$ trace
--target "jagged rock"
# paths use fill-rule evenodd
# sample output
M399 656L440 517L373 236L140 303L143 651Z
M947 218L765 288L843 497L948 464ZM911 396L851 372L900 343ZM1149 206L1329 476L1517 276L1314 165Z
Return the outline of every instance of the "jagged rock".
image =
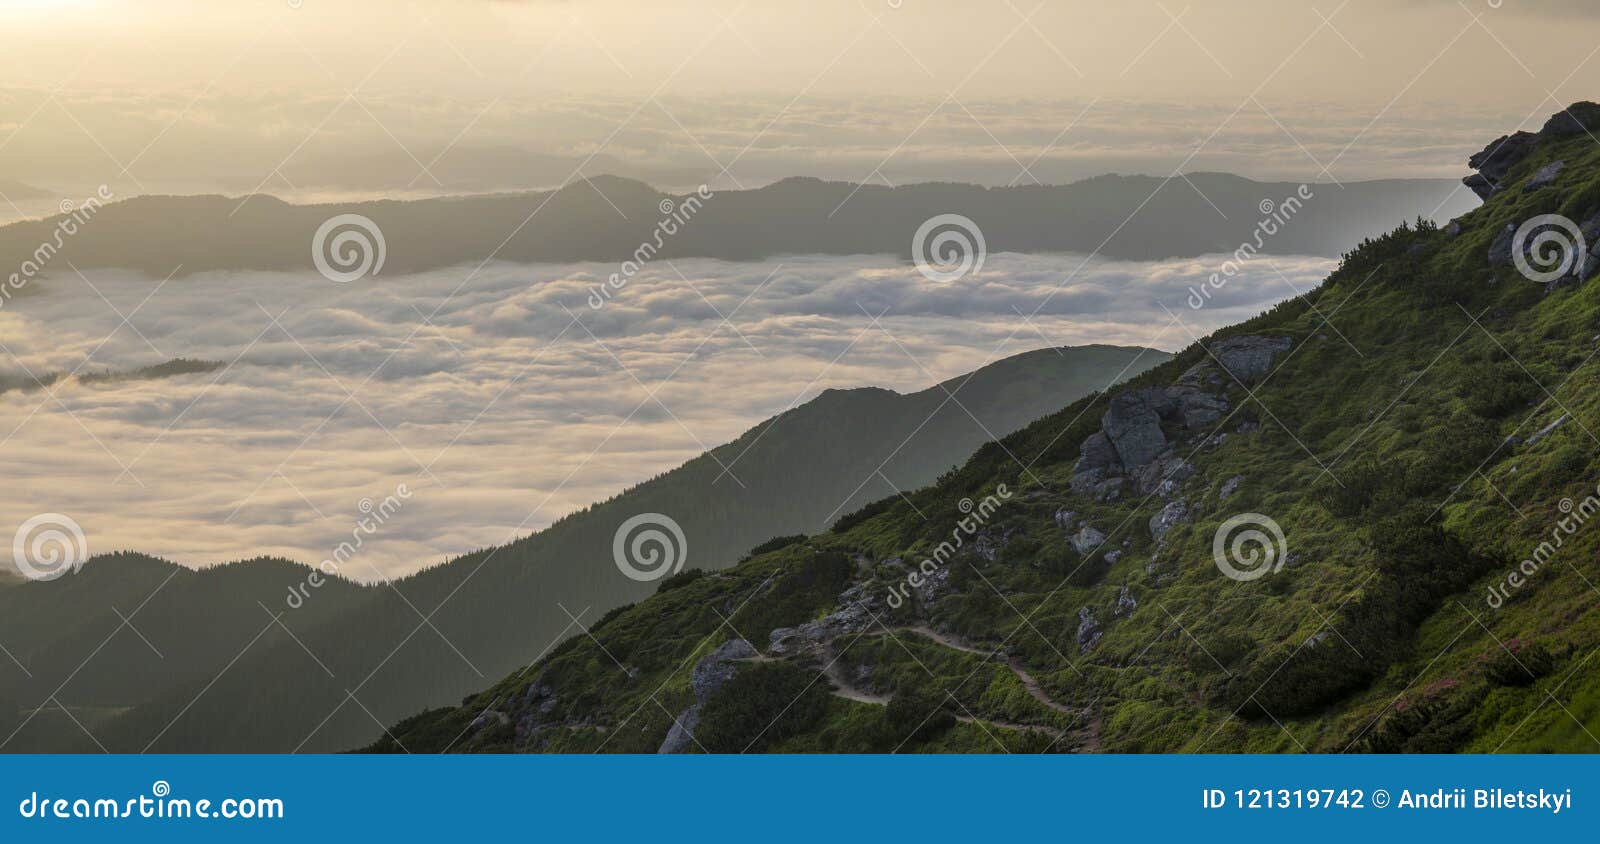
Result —
M1177 385L1193 387L1200 389L1214 388L1224 386L1222 376L1208 359L1190 367L1177 381Z
M1549 118L1540 130L1539 135L1549 137L1558 137L1590 133L1600 129L1600 104L1586 101L1580 101L1555 114Z
M1115 617L1124 617L1132 613L1138 604L1136 599L1133 596L1129 587L1125 585L1121 587L1114 612Z
M1080 447L1080 459L1076 469L1080 473L1093 471L1098 469L1108 471L1119 465L1120 459L1117 451L1110 440L1103 431L1097 431L1085 439Z
M1113 397L1102 420L1102 430L1114 449L1123 467L1128 468L1143 466L1158 456L1166 447L1167 441L1161 427L1161 408L1171 408L1172 401L1165 391L1154 387L1124 392Z
M1509 171L1529 155L1536 146L1538 138L1532 133L1520 131L1509 135L1500 137L1469 159L1468 166L1479 172L1463 180L1463 184L1470 188L1483 199L1487 199L1498 191L1501 181Z
M757 650L742 638L735 638L725 642L697 663L691 675L691 686L697 699L703 703L713 691L733 677L737 667L734 662L758 656Z
M1115 549L1107 552L1104 556L1104 560L1111 565L1115 565L1123 555L1123 551L1119 549Z
M1081 653L1086 653L1098 643L1103 633L1092 612L1088 607L1081 607L1079 613L1080 622L1077 630L1076 639Z
M1600 105L1588 102L1578 102L1552 116L1537 134L1521 131L1497 139L1482 150L1469 158L1468 165L1478 172L1463 178L1463 183L1482 199L1488 199L1498 191L1505 176L1534 150L1541 140L1591 132L1600 127Z
M1069 510L1063 508L1056 511L1054 515L1055 524L1060 528L1064 530L1071 530L1073 526L1076 515L1075 511Z
M1224 499L1231 497L1237 490L1244 479L1243 475L1236 475L1224 481L1219 491L1219 498Z
M1563 415L1530 436L1525 443L1528 445L1533 445L1548 436L1567 422L1569 418L1567 414Z
M1168 391L1177 395L1178 401L1178 414L1185 428L1192 430L1210 425L1218 420L1228 409L1228 402L1220 397L1196 388L1181 385Z
M1268 374L1277 355L1287 351L1292 345L1292 339L1285 337L1271 337L1254 335L1229 338L1212 343L1210 347L1211 352L1228 372L1242 383L1249 384Z
M1493 196L1497 189L1495 185L1483 175L1478 173L1473 173L1463 178L1462 183L1482 200L1487 200Z
M1524 187L1525 191L1538 190L1551 184L1564 168L1565 162L1561 160L1557 160L1539 169L1529 180Z
M1177 490L1178 485L1194 475L1196 470L1192 463L1181 457L1171 456L1156 461L1144 468L1139 477L1139 492L1144 495L1157 494L1164 498L1169 497Z
M690 706L677 716L665 739L658 749L657 754L668 754L685 752L696 742L692 731L698 726L701 704L696 703Z
M1100 547L1105 541L1106 535L1093 527L1085 525L1078 533L1071 537L1069 541L1074 550L1081 555L1088 555Z
M1186 502L1180 498L1169 503L1149 520L1148 527L1151 537L1159 542L1175 525L1189 521L1189 511Z

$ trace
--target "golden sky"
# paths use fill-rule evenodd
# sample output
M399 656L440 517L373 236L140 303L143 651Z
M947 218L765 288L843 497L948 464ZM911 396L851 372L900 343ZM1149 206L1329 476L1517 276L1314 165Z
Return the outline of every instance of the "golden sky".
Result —
M1600 9L1574 0L1234 0L1092 3L1073 0L334 0L0 0L0 25L9 36L0 69L0 176L69 191L119 181L120 192L254 189L308 196L331 186L299 184L290 169L343 170L342 157L397 157L422 166L440 155L511 149L551 156L602 156L667 171L708 165L744 185L795 173L853 180L938 177L1006 183L1008 166L1041 158L1053 182L1109 171L1165 174L1174 167L1224 169L1270 179L1459 174L1461 158L1498 132L1541 120L1563 103L1600 96ZM383 189L451 189L441 180L405 177Z

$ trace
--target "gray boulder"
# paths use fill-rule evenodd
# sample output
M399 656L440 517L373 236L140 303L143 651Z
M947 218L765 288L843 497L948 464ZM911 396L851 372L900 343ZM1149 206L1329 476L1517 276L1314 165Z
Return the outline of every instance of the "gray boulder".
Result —
M1169 503L1149 520L1148 527L1151 537L1159 542L1176 525L1189 521L1190 516L1188 506L1184 500L1178 499Z
M1100 482L1093 487L1092 494L1095 499L1102 502L1110 502L1118 500L1121 496L1124 480L1119 477L1113 477Z
M1219 491L1219 497L1225 499L1232 496L1237 490L1244 479L1243 475L1236 475L1224 481Z
M1103 545L1106 538L1105 534L1091 526L1086 525L1080 531L1070 538L1069 542L1075 551L1081 555L1088 555Z
M1138 604L1129 587L1125 585L1121 587L1114 611L1114 615L1118 617L1124 617L1132 613Z
M691 675L691 686L697 699L702 703L719 687L733 677L737 669L736 662L758 656L757 650L742 638L735 638L725 642L697 663Z
M1276 357L1292 347L1292 339L1285 337L1270 337L1253 335L1223 339L1210 344L1210 351L1227 372L1241 382L1247 384L1255 382L1268 374Z
M1102 430L1111 443L1124 468L1141 467L1154 459L1166 448L1167 441L1161 427L1161 411L1172 407L1172 400L1163 389L1147 388L1122 393L1112 398L1108 409L1102 419Z
M1529 436L1526 442L1527 445L1533 445L1548 436L1568 421L1568 415L1564 414L1535 433Z
M1534 191L1550 185L1562 171L1565 165L1564 161L1557 160L1539 169L1529 180L1524 187L1524 191Z
M1081 607L1079 613L1080 622L1076 634L1076 640L1081 653L1086 653L1098 643L1103 634L1103 632L1089 607Z
M1085 439L1080 447L1080 459L1075 471L1082 473L1097 470L1109 470L1120 464L1120 458L1111 441L1103 431L1097 431Z
M1227 400L1197 388L1183 386L1174 388L1170 391L1176 395L1178 407L1177 412L1185 428L1192 430L1214 424L1228 409Z
M688 751L695 742L693 731L698 725L701 704L693 704L677 716L665 739L658 749L657 754L682 753Z

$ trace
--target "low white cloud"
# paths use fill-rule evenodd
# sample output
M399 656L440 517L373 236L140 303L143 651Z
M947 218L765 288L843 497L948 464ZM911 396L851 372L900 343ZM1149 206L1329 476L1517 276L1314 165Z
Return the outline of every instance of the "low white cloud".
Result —
M597 311L586 303L591 289L617 269L610 265L486 265L336 285L315 274L227 273L159 281L121 271L89 275L130 326L74 274L40 280L41 292L0 310L0 368L20 374L135 368L177 356L228 362L223 371L141 382L57 384L55 390L0 393L0 430L9 472L0 494L1 530L41 511L69 514L85 527L94 553L131 548L199 566L268 553L316 563L350 534L362 498L383 498L403 482L415 494L344 570L363 579L405 573L468 550L506 541L689 459L825 388L872 385L914 391L1004 357L1049 345L1112 343L1173 349L1316 285L1333 264L1324 258L1260 257L1201 310L1187 308L1188 292L1220 268L1224 255L1153 263L1086 261L1080 256L996 254L977 276L938 285L892 256L808 257L750 263L689 260L649 265Z

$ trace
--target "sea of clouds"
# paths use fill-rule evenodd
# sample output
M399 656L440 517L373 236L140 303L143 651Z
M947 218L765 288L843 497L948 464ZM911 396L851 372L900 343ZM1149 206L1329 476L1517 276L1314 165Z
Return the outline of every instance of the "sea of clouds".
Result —
M6 455L7 483L0 485L0 537L37 513L63 513L83 526L92 554L132 548L196 567L267 554L316 563L351 535L365 500L383 500L404 483L412 496L343 570L363 580L400 574L536 530L564 514L660 473L829 388L873 385L911 392L1011 355L1048 346L1108 343L1178 350L1205 334L1315 287L1334 263L1319 257L1258 257L1197 310L1189 301L1227 256L1144 263L1085 259L1081 256L996 254L974 276L938 284L892 256L796 257L750 264L688 259L650 264L595 309L593 292L618 268L611 264L497 265L334 283L315 273L232 272L157 279L115 270L80 274L58 270L0 311L0 371L12 375L127 370L179 357L220 361L226 369L157 380L87 383L67 378L50 390L0 392L0 451Z

